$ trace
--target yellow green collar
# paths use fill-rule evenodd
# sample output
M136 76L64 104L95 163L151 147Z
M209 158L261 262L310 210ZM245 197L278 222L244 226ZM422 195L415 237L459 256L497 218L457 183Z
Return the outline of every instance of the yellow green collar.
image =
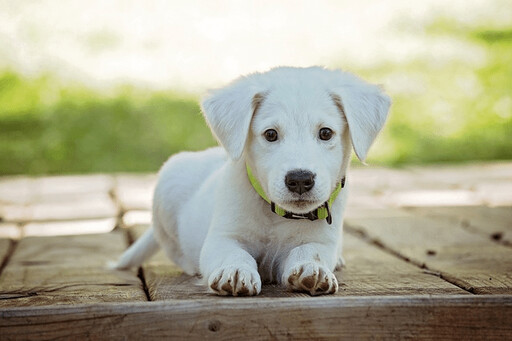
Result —
M260 184L253 174L249 166L246 163L246 167L249 180L253 187L260 196L267 202L271 205L271 210L278 215L285 218L292 219L308 219L312 221L319 219L326 219L328 224L332 224L332 218L330 208L345 184L345 177L338 183L335 189L328 200L324 204L313 211L305 214L298 214L287 211L277 205L268 198L264 192Z

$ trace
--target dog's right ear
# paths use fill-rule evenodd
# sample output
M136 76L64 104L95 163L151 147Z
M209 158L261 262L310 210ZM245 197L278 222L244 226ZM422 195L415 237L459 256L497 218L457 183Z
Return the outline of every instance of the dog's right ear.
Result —
M245 146L249 131L250 124L254 113L263 100L264 96L263 91L249 76L238 79L226 87L211 92L202 100L201 107L206 120L216 138L219 142L226 150L231 159L238 160L241 156Z

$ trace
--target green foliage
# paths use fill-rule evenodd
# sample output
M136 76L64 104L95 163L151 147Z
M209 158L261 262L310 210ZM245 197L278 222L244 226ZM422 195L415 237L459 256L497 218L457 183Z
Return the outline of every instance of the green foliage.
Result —
M484 62L475 66L473 60L463 61L437 62L434 56L403 65L387 65L371 70L360 70L367 76L380 79L400 76L407 88L406 91L399 91L392 93L393 103L391 114L385 130L371 153L369 162L396 165L408 163L450 162L480 160L512 159L512 29L491 30L486 28L472 30L454 26L445 20L434 23L428 30L432 35L446 35L458 39L469 46L483 50Z
M216 144L199 111L197 98L174 93L144 91L127 87L106 94L90 90L78 85L64 85L50 76L29 79L12 72L4 72L0 77L0 175L91 172L156 171L170 155L182 150L199 150ZM382 82L388 79L398 79L403 89L389 89L393 102L392 111L387 125L370 154L369 162L373 164L401 165L411 163L444 162L475 160L512 159L512 28L497 29L460 27L447 20L439 20L426 29L427 34L455 38L484 52L484 61L475 65L471 60L440 62L433 55L406 63L381 65L377 68L354 70L372 82Z
M12 73L5 73L0 79L0 174L24 174L132 171L155 171L173 153L183 150L197 150L213 145L214 141L201 115L196 99L175 94L159 93L146 94L130 89L119 90L116 94L108 96L75 87L62 87L47 77L34 80L26 80Z

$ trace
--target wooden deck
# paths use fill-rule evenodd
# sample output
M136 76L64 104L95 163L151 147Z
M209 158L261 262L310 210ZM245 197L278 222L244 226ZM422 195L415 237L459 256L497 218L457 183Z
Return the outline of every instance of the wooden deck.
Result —
M402 169L354 168L350 174L351 194L345 225L345 258L348 264L338 275L340 289L338 295L319 297L287 292L277 286L265 285L260 296L240 298L217 297L210 294L192 278L185 275L160 253L138 271L118 272L109 270L105 264L116 259L129 244L147 228L152 191L155 175L100 175L33 178L21 177L0 179L0 340L53 339L149 339L157 338L286 339L356 339L360 338L417 339L512 339L512 163L502 162L449 167L414 167Z

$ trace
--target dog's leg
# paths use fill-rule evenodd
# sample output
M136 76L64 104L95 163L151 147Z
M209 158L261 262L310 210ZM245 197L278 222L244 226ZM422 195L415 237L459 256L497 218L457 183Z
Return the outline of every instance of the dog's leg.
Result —
M158 243L155 240L154 235L153 228L151 228L144 233L142 237L141 237L125 251L117 263L113 268L121 270L140 266L144 261L154 255L158 251L159 247Z
M338 289L338 282L331 270L334 266L335 260L327 261L333 257L332 252L328 246L313 243L309 243L297 247L291 250L283 265L282 282L289 290L296 291L305 291L312 295L331 294L336 293Z
M254 258L235 241L227 238L213 237L206 240L202 250L200 263L202 276L208 281L209 290L219 295L250 296L259 294L261 290L261 280L257 268L257 264Z
M335 271L340 271L344 266L345 268L346 263L345 259L341 256L339 256L335 267Z

